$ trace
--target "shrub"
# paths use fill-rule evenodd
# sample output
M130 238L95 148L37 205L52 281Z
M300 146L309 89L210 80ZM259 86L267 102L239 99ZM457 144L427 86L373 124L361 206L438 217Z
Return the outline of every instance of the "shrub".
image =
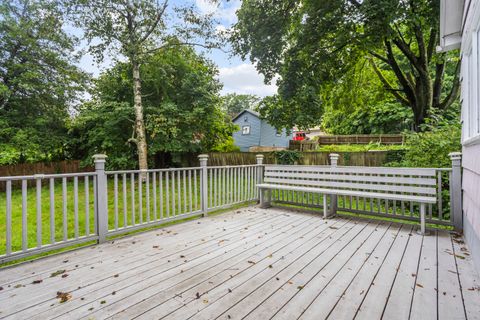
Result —
M299 152L294 150L284 150L280 151L274 151L273 153L277 163L279 164L286 165L292 165L296 163L302 156L303 155Z

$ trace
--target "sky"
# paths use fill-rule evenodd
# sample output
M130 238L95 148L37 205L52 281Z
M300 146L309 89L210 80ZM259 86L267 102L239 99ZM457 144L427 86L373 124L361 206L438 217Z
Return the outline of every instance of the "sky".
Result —
M232 57L230 53L226 53L230 48L224 51L215 49L210 52L206 52L199 48L195 49L204 54L218 66L219 72L219 81L224 85L221 94L235 93L240 94L252 94L263 97L275 94L277 90L276 84L265 85L263 76L256 71L255 66L251 64L249 60L243 61L237 56ZM204 14L208 14L213 13L219 24L216 27L220 29L228 29L237 21L236 12L241 6L241 0L220 1L218 5L206 0L190 0L194 2L200 12ZM102 70L111 66L111 59L107 59L100 65L94 62L92 57L88 55L84 55L79 63L80 67L96 77ZM185 0L174 0L170 2L173 7L177 3L185 3Z

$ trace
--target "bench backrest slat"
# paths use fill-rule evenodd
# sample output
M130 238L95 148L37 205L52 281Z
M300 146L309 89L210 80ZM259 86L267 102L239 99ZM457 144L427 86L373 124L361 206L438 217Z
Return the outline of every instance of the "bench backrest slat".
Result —
M372 191L410 195L416 195L435 196L437 192L436 187L436 170L428 168L397 168L375 167L340 167L318 166L290 166L269 165L265 166L264 182L274 184L349 190L362 191Z

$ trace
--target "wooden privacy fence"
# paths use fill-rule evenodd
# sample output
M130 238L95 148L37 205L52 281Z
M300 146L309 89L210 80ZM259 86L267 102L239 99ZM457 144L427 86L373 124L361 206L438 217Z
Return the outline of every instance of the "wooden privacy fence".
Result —
M289 142L289 150L294 150L303 152L304 151L316 151L319 144L317 141L313 140L305 140L301 141L291 140Z
M378 135L347 135L317 136L318 144L322 145L343 144L367 144L371 143L390 144L405 144L405 136L400 134L382 134Z
M207 166L207 162L214 162L216 158L205 155L198 155L199 166L165 169L105 171L106 155L94 156L95 172L56 174L42 174L0 177L0 183L6 191L0 194L0 263L84 243L103 243L110 237L169 222L207 214L212 211L238 204L258 200L257 184L262 183L264 175L264 160L270 160L262 154L253 155L254 163L230 166L220 165ZM438 202L428 208L427 222L461 228L460 155L452 158L452 168L433 168L436 177L432 183L435 188ZM398 204L382 200L353 197L338 197L336 206L340 212L359 213L399 219L419 221L415 213L416 203ZM306 192L279 192L273 195L273 201L291 205L319 207L321 203L318 195ZM314 170L334 166L338 163L322 156L323 165L309 166ZM394 180L399 168L379 168L384 175ZM367 170L358 167L358 172L375 172L375 167ZM355 173L357 167L350 167L349 171ZM409 168L402 168L407 176Z
M395 159L399 158L404 152L400 150L396 151L376 151L354 152L339 152L339 165L356 166L383 166L394 158ZM270 152L253 153L247 152L231 152L227 153L208 153L209 158L208 163L209 166L242 165L256 164L256 154L264 155L264 164L278 164L274 153ZM296 164L301 165L330 165L329 152L302 152L301 157ZM184 154L181 158L182 166L194 166L197 161L197 154Z
M81 167L81 160L63 160L65 161L51 162L23 163L23 164L8 165L0 166L0 177L7 176L20 176L31 175L29 174L40 172L44 174L75 173L82 172L90 172L94 171L94 167ZM35 186L35 181L31 180L27 181L29 187ZM20 186L21 181L13 181L14 186ZM0 183L0 191L5 191L5 186Z

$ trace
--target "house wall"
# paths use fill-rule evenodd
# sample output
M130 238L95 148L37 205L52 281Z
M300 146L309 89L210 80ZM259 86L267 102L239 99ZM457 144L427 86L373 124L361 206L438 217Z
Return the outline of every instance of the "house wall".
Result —
M293 138L293 134L291 132L288 136L285 129L283 129L280 136L277 136L277 130L272 126L265 121L263 119L261 122L261 129L260 146L283 147L288 149L289 141Z
M240 147L240 151L245 152L249 151L249 147L260 145L261 125L261 120L254 115L248 112L245 112L241 115L233 122L240 127L239 131L233 133L233 138L236 146ZM242 135L242 127L249 124L250 128L250 135ZM247 121L244 121L246 117Z
M462 109L462 137L463 151L462 161L463 173L462 177L463 201L463 224L465 240L469 248L478 271L480 268L480 93L480 0L466 0L464 10L464 28L462 31L462 39L461 50L462 60L461 77L462 89L461 93Z

